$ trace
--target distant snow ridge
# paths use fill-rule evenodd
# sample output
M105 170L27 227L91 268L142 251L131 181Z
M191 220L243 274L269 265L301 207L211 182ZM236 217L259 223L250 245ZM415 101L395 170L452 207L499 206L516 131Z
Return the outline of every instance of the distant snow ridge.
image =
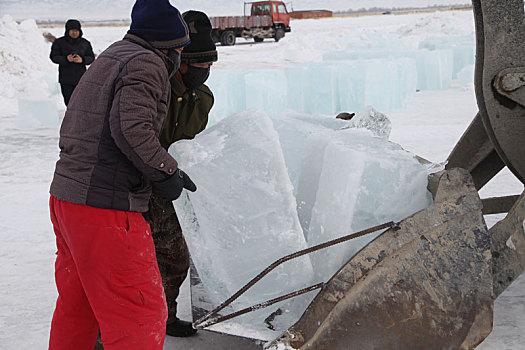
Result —
M62 21L71 18L77 18L84 21L89 20L128 19L135 0L86 0L73 2L68 0L18 0L16 1L7 1L7 4L2 4L4 12L10 14L17 20L21 19L34 18L38 20L58 20Z
M21 95L37 96L41 98L47 98L58 92L56 75L48 76L48 72L53 69L54 64L50 61L49 56L50 45L44 39L34 20L26 20L18 24L10 15L4 15L0 20L0 81L0 104L2 108L0 116L12 115L17 114L16 98Z
M30 19L24 21L19 24L9 15L4 15L0 20L0 73L6 73L13 76L27 77L35 72L44 71L49 70L50 63L49 56L50 47L43 37L34 20Z
M412 36L416 35L420 37L421 33L436 35L445 35L449 36L462 35L469 35L475 32L474 21L465 22L461 14L453 12L445 16L440 13L435 13L430 16L422 17L413 24L406 25L399 28L396 32L402 37Z

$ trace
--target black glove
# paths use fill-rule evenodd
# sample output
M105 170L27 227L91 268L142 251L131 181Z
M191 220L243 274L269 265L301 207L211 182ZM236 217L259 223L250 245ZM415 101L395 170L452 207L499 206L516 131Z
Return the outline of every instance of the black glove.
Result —
M153 193L162 197L172 200L174 200L178 198L182 192L183 188L185 188L191 192L195 192L197 188L195 184L185 172L179 169L177 169L173 175L166 180L159 182L153 182Z

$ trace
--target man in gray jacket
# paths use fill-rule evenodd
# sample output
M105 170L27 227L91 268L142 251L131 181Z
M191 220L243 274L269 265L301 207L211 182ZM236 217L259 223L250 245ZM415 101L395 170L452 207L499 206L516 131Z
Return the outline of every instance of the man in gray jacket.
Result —
M181 49L190 42L187 27L178 10L169 4L169 0L137 0L132 11L132 25L124 39L112 45L98 57L79 82L71 98L60 132L60 153L51 187L50 209L58 250L54 273L59 294L51 326L50 349L93 349L99 327L105 349L162 349L167 315L165 298L150 229L141 212L148 211L148 202L152 192L171 200L177 199L184 187L195 192L196 186L161 145L159 141L159 134L166 115L170 97L169 77L179 68Z

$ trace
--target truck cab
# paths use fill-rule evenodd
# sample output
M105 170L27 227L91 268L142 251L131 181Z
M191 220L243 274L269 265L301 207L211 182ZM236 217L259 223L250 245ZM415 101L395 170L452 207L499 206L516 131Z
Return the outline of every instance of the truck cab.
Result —
M287 10L285 3L281 1L258 1L260 2L245 3L245 9L247 5L251 5L251 16L271 16L274 24L280 24L286 32L290 31L289 23L290 25L290 16Z

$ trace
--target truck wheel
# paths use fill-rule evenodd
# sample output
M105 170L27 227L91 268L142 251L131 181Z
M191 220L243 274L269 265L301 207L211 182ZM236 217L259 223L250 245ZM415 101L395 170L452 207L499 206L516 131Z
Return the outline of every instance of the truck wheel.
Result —
M224 31L221 36L220 41L223 46L231 46L235 45L236 39L235 35L233 31Z
M277 28L275 32L274 38L276 42L277 42L285 36L285 32L283 28Z
M264 38L262 37L254 37L254 41L257 42L263 42Z
M214 30L211 32L211 36L214 43L220 42L220 37L219 32L218 30Z

